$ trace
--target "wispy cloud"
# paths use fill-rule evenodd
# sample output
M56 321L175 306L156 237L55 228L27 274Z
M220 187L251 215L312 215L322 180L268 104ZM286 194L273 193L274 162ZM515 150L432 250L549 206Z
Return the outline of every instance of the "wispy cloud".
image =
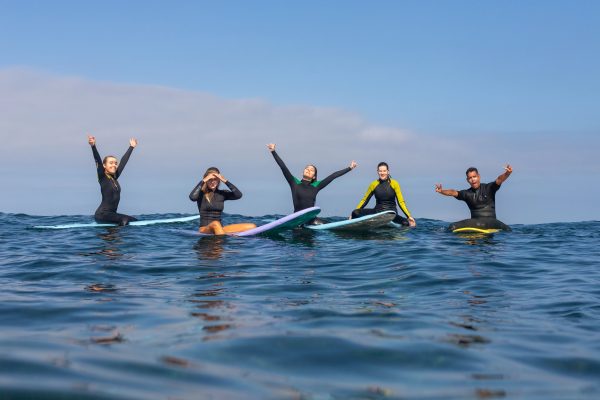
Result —
M244 190L244 199L229 206L227 210L251 215L288 212L292 207L288 189L264 144L277 142L279 152L293 172L299 172L306 163L318 164L320 176L344 167L354 158L361 167L330 187L318 198L328 214L347 214L356 203L374 173L376 163L384 159L390 163L405 191L420 216L452 219L453 208L435 199L431 189L434 182L443 179L447 186L463 185L462 174L467 166L476 165L494 176L501 172L503 162L513 162L518 173L529 170L532 177L575 170L583 165L588 172L598 173L600 169L592 150L599 144L594 135L501 134L488 133L477 136L412 131L401 127L383 126L367 120L358 114L340 109L312 107L307 105L280 106L261 99L227 99L210 94L157 86L120 84L53 75L33 70L15 68L0 70L0 151L2 180L11 183L13 190L0 200L0 211L36 213L92 213L100 199L91 156L85 137L87 131L96 136L101 154L122 155L130 137L137 136L141 142L123 176L124 192L120 210L132 213L163 212L194 212L193 206L187 199L187 194L204 168L216 164Z

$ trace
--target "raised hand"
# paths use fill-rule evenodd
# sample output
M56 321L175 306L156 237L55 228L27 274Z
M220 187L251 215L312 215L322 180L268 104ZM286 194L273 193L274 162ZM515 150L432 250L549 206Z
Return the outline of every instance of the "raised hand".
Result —
M435 184L435 190L437 193L441 193L442 191L442 185L440 184Z
M513 170L510 164L507 164L504 168L506 173L510 174L514 171Z
M137 146L138 142L136 138L131 138L129 141L131 147L135 148Z
M88 134L87 136L88 138L88 143L92 146L94 146L96 141L95 137L91 135Z
M270 152L276 151L275 150L276 145L272 143L268 144L267 143L267 147Z
M349 167L352 169L356 168L358 165L354 160L350 163Z

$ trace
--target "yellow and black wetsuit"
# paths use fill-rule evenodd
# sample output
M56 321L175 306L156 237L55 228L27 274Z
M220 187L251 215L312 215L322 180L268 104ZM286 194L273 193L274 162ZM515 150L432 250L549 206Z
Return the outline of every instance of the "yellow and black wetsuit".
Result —
M136 221L136 218L116 212L120 201L120 196L121 188L118 179L127 163L130 156L134 148L130 146L121 160L114 176L106 173L103 166L102 159L95 145L92 145L92 151L96 164L98 180L101 188L102 200L94 215L95 219L98 223L114 223L120 225L126 225L132 221Z
M411 217L410 213L407 208L403 197L399 183L390 177L384 181L379 179L372 182L369 186L364 196L358 204L356 209L352 213L352 218L354 218L386 211L393 211L397 213L396 202L408 219ZM397 214L393 222L404 225L409 225L407 219ZM374 194L376 201L375 208L371 209L365 209L365 207Z

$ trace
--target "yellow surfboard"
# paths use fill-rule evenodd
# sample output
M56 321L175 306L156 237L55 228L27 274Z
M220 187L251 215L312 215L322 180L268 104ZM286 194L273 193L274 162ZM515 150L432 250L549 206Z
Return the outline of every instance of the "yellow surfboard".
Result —
M465 227L463 228L459 228L452 231L454 233L475 233L492 234L497 232L501 230L499 229L484 229L472 227Z

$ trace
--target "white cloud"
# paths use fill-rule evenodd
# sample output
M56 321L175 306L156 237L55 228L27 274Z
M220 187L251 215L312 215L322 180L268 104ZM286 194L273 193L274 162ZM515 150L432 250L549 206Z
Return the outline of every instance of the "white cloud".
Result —
M226 99L210 94L157 86L120 84L53 75L31 70L15 68L0 70L0 177L12 187L0 200L0 211L40 214L90 214L100 201L92 160L85 133L96 135L101 154L121 155L127 147L129 137L136 136L140 142L121 179L123 193L120 211L134 214L157 212L194 212L194 206L186 196L205 167L216 165L244 191L244 198L227 206L226 211L254 215L291 211L290 191L265 146L269 142L277 143L279 152L293 173L299 173L306 163L317 164L320 177L346 166L353 158L359 162L360 168L336 182L318 196L327 216L347 214L359 199L368 182L374 178L375 165L382 160L389 162L395 177L401 181L408 202L413 197L413 215L445 219L444 210L454 210L437 199L431 189L436 181L443 180L446 186L463 185L464 168L474 164L492 178L502 171L502 164L508 160L515 165L516 174L529 170L538 175L573 171L583 164L587 172L600 172L587 137L555 136L550 143L547 136L487 134L481 136L425 134L396 127L373 124L358 114L339 109L304 106L278 106L261 99Z

